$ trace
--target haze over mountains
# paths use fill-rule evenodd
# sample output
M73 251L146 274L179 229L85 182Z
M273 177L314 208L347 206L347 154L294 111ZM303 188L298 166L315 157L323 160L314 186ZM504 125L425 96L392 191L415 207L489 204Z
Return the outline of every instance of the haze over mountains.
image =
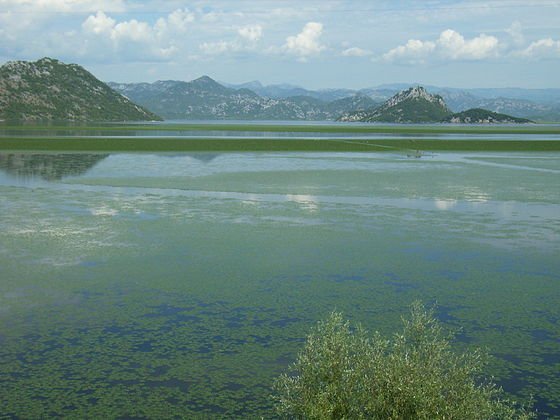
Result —
M231 88L222 85L207 76L204 76L189 82L175 81L160 81L153 83L143 83L125 84L109 83L110 87L129 98L133 101L168 119L205 119L276 120L334 120L345 112L361 109L370 109L379 104L365 94L351 94L328 101L309 95L298 95L273 98L260 95L245 87Z
M265 86L256 81L236 85L225 83L219 83L206 75L190 82L176 81L160 81L152 83L108 83L112 88L152 111L170 119L232 119L283 120L334 120L347 112L372 109L401 91L414 86L410 84L392 84L356 90L340 89L308 90L298 86L283 84ZM439 94L452 112L459 112L474 108L481 108L495 112L538 121L560 121L560 89L532 89L510 88L462 89L427 86L426 90L432 94Z
M453 112L460 112L472 108L483 108L491 111L508 114L518 117L532 119L538 121L560 121L560 89L489 88L478 88L470 89L454 88L424 85L417 83L404 83L386 84L357 90L347 89L308 90L294 85L283 84L263 86L259 81L253 81L241 85L225 84L226 86L234 88L249 88L260 95L275 98L283 98L295 95L308 96L327 101L336 99L355 94L365 95L380 103L400 92L414 86L422 85L428 92L440 95Z
M440 95L428 93L424 87L416 86L399 92L374 109L349 112L342 115L337 121L354 122L379 122L402 123L475 123L479 124L488 123L530 123L530 120L516 117L479 108L474 108L458 113L453 113Z
M17 61L0 66L0 119L17 120L123 121L130 120L180 119L191 120L326 120L397 122L405 123L440 122L449 117L445 122L527 122L510 117L529 117L538 121L560 121L560 89L527 90L523 89L480 89L466 90L432 87L428 89L417 87L400 90L404 85L387 85L359 90L333 89L314 91L290 85L264 86L257 82L234 86L225 86L206 76L190 81L160 81L152 83L103 83L82 67L75 64L65 64L52 58L44 58L35 62ZM491 97L505 94L518 96L517 98ZM457 116L451 114L470 109L468 114ZM494 115L488 114L489 110L499 113ZM540 98L539 102L527 98ZM473 108L485 108L474 112ZM413 101L402 101L403 97Z

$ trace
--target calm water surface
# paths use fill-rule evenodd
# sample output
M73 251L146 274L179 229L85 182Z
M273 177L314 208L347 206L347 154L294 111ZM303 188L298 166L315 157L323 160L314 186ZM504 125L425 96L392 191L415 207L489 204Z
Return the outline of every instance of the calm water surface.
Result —
M512 153L437 153L409 159L405 154L345 153L141 154L27 154L2 152L0 158L0 415L9 418L239 418L273 417L269 398L271 381L293 361L311 326L335 308L369 329L389 333L400 327L400 317L415 298L438 305L438 317L457 334L457 348L487 346L496 357L488 370L506 390L521 399L533 394L542 418L560 418L560 154Z

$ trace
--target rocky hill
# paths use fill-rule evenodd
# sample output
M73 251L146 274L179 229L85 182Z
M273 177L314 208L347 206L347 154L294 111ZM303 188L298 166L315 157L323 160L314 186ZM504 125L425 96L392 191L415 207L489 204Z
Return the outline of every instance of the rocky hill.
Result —
M258 80L240 84L232 84L221 82L220 83L228 87L238 89L243 88L247 88L261 96L276 99L282 99L297 96L306 96L315 98L325 102L329 102L362 93L351 89L332 89L310 90L297 86L289 84L276 84L263 86Z
M427 123L440 121L452 114L452 113L441 96L428 93L423 87L417 86L400 92L390 98L378 107L368 111L363 111L347 113L338 120L341 121L381 122L400 123Z
M300 95L273 99L261 96L247 88L231 88L224 86L207 76L189 82L175 81L159 81L151 84L145 83L134 83L130 84L116 83L108 83L112 88L155 113L163 116L168 119L213 120L217 119L234 120L334 120L346 112L361 109L369 109L379 104L366 95L352 95L348 97L331 101L325 101L312 96Z
M449 108L454 112L460 112L472 108L481 108L496 112L539 121L560 121L560 89L547 89L495 88L473 89L449 88L434 86L424 86L429 92L442 96ZM263 86L258 80L243 84L226 86L238 88L246 87L263 96L275 99L284 98L291 96L309 96L326 101L330 101L358 94L368 96L376 102L382 102L390 98L399 92L416 85L406 84L388 84L356 90L348 89L332 89L308 90L297 86L280 84Z
M473 123L477 124L496 123L507 123L511 124L526 123L531 123L532 121L523 118L519 118L504 114L493 112L485 109L477 108L467 110L457 113L455 113L441 121L443 123Z
M376 122L399 123L528 123L533 121L479 108L475 108L453 114L441 96L428 93L423 87L417 86L402 91L393 96L376 108L363 111L350 112L343 115L338 121L355 122Z
M0 119L9 120L61 120L84 121L160 120L160 117L135 104L96 78L82 67L75 64L66 64L52 58L44 58L35 62L19 61L9 62L0 67Z

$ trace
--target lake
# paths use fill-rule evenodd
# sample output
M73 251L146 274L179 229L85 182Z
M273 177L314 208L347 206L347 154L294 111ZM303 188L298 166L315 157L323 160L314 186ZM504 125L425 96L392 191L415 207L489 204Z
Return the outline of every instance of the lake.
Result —
M67 418L272 418L271 383L294 360L312 326L336 308L353 322L361 322L369 331L396 332L413 299L437 305L436 315L456 336L456 349L486 347L495 357L486 372L518 400L533 395L542 418L560 418L560 151L437 151L395 148L384 151L289 151L169 152L0 150L0 418ZM277 136L273 134L203 130L207 137ZM102 136L108 134L46 130L33 136ZM500 134L497 140L523 139L523 133ZM31 133L2 131L3 136L27 138ZM469 139L469 134L444 133L438 137ZM546 133L541 141L558 140L559 135ZM309 136L303 132L291 134L299 139ZM151 138L170 134L149 132Z

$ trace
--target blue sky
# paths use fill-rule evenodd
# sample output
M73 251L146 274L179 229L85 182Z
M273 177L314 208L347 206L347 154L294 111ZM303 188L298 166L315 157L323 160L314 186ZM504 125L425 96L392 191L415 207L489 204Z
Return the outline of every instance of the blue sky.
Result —
M11 60L34 60L46 56L81 64L104 81L133 82L163 80L189 80L204 75L233 84L259 79L263 84L288 83L311 88L347 87L359 88L399 82L456 87L493 87L560 88L560 0L514 0L398 1L287 0L145 1L119 0L0 0L0 63Z

